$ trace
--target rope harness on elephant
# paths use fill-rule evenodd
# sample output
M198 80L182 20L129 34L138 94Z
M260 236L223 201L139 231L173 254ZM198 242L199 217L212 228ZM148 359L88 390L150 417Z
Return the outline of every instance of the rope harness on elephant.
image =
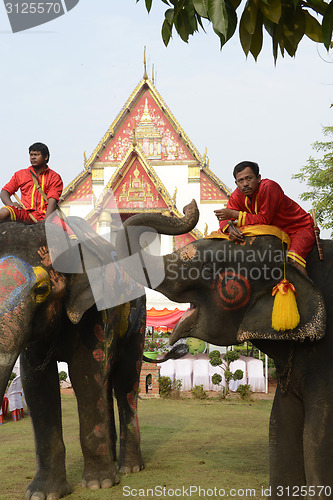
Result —
M277 367L276 371L280 388L282 394L286 394L290 382L292 367L292 363L295 347L295 343L293 342L290 348L287 362L284 368L280 373Z

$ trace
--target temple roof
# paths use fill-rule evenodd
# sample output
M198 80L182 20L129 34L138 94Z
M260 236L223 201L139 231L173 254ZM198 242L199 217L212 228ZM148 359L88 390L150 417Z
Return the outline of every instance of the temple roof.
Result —
M138 84L115 119L102 138L88 159L84 156L84 168L64 190L60 202L69 201L69 196L81 185L83 180L90 175L95 166L118 166L125 156L131 144L133 137L133 125L136 130L136 137L146 157L155 162L162 161L166 163L184 162L199 166L218 188L223 190L227 195L231 193L230 189L210 170L206 161L206 154L202 157L175 118L152 82L149 78L144 77Z
M143 153L140 147L134 143L129 148L125 156L105 187L97 200L95 200L94 207L89 214L84 218L94 227L101 213L105 211L112 213L129 213L134 214L149 210L150 212L163 213L164 215L173 216L180 218L183 216L176 207L175 202L172 198L149 161ZM191 233L194 240L202 237L202 233L195 228Z

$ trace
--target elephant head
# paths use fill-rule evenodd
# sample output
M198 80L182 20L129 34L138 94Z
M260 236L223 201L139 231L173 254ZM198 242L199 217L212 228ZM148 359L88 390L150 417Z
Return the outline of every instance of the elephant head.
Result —
M116 244L118 257L126 257L133 252L140 252L142 262L148 279L142 280L143 271L132 267L126 268L134 278L148 287L153 280L155 271L164 276L153 288L175 302L190 303L191 307L182 317L176 326L170 338L171 344L184 337L195 337L217 345L230 345L253 339L314 339L322 337L325 332L326 316L323 297L318 287L290 264L284 262L283 246L280 240L274 236L247 237L242 245L223 239L201 239L162 257L151 255L140 247L141 233L152 229L163 234L178 234L190 231L196 224L198 217L198 211L194 200L185 210L185 218L178 220L160 215L143 214L128 219L123 230L118 235ZM294 285L297 291L297 302L301 320L296 329L283 332L276 332L271 325L271 318L273 306L272 288L284 277L284 266L286 266L286 276Z
M86 222L80 218L81 240L76 239L71 241L64 234L63 230L53 225L52 232L53 237L47 238L46 222L27 226L14 223L2 224L0 228L0 287L1 291L0 300L0 401L5 391L6 385L17 357L29 343L42 338L52 338L58 328L63 314L67 315L71 323L76 324L80 321L84 313L97 302L102 300L105 291L103 280L89 277L87 272L99 272L98 277L112 261L113 247L95 233ZM68 240L67 251L62 247L60 252L58 247L65 236ZM78 218L74 218L70 223L78 225ZM58 257L51 263L52 253ZM109 281L113 279L111 270L108 276ZM84 231L85 237L81 236Z

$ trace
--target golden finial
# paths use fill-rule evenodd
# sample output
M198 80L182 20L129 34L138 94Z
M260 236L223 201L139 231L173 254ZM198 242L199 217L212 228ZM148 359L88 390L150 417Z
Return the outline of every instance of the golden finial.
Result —
M136 128L135 130L135 121L133 118L133 134L132 145L134 149L137 145L137 142L135 132Z
M176 204L176 199L177 191L177 187L175 187L175 189L174 193L172 197L172 201L175 206Z
M208 225L206 222L204 232L204 236L206 237L208 233Z
M87 160L86 153L84 150L84 167L87 168Z
M152 66L152 83L154 84L155 83L154 70L154 63Z
M146 45L144 48L144 72L143 79L146 81L148 78L147 72L146 61Z
M209 167L209 159L207 156L207 162L206 165L208 169Z

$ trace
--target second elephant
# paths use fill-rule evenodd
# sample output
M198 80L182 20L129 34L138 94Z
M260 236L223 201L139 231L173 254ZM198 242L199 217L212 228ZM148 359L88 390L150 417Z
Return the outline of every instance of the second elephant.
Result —
M69 493L70 489L66 479L65 462L65 447L62 434L60 393L57 361L68 362L70 378L77 398L80 426L80 438L84 461L82 484L91 489L110 487L118 481L116 468L114 463L116 452L116 432L113 405L113 392L116 397L119 411L120 427L120 449L118 465L121 472L137 471L143 468L136 407L145 331L145 294L135 300L125 301L124 297L113 307L106 310L98 310L86 272L76 273L61 273L52 266L45 230L45 222L29 226L14 223L4 223L0 227L0 398L2 398L15 361L21 352L21 373L24 391L31 416L35 435L37 462L37 472L27 490L27 499L34 498L55 500ZM79 224L86 237L81 246L84 250L85 262L80 262L82 266L99 267L114 253L113 247L93 231L82 219ZM117 294L118 280L127 279L114 273L113 291Z

